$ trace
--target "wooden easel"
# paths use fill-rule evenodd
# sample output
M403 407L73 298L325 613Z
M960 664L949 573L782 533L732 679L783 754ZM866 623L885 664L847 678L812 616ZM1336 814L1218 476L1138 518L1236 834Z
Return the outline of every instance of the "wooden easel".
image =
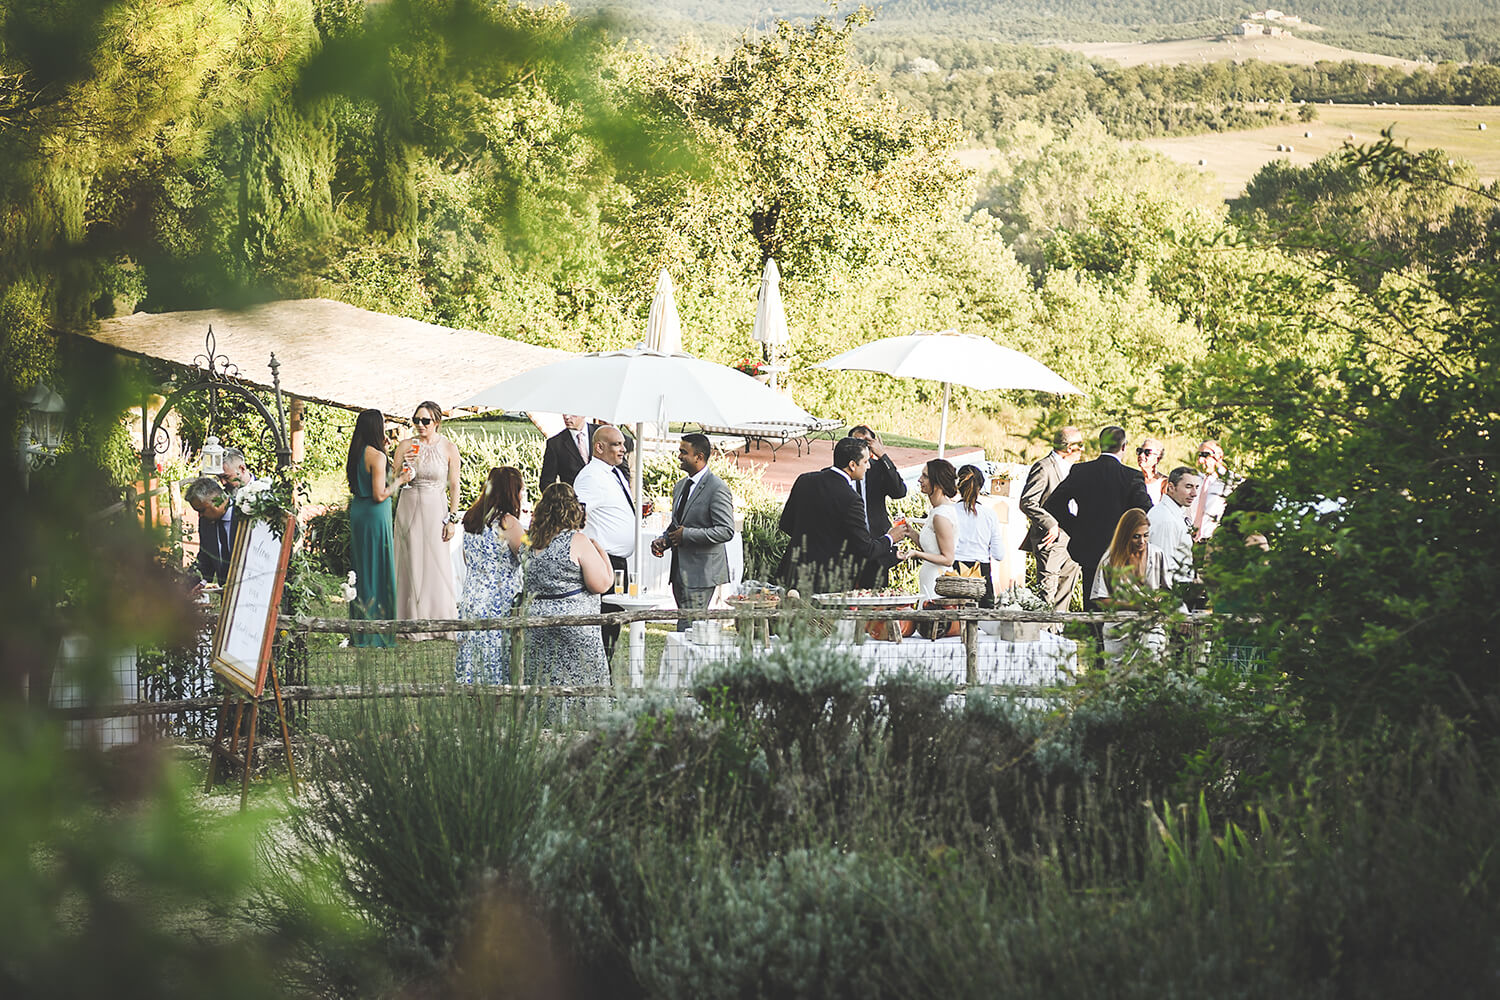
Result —
M251 773L253 769L255 741L258 727L259 705L263 697L247 697L239 692L227 694L218 711L215 734L211 743L205 792L211 791L218 778L221 761L233 774L232 767L239 767L241 774L241 811L246 806ZM284 706L275 665L270 663L267 670L272 687L293 796L300 794ZM238 753L242 732L245 740L245 751L243 757ZM229 727L227 747L225 728L232 712L233 722ZM246 705L249 709L248 724L244 718Z
M284 584L294 529L293 518L289 514L279 523L252 520L237 528L210 665L232 689L220 707L210 754L205 792L211 791L218 777L221 762L241 768L241 809L245 808L253 765L259 710L268 678L271 682L293 793L299 793L284 704L272 655L278 607ZM241 737L246 742L243 757L239 752Z

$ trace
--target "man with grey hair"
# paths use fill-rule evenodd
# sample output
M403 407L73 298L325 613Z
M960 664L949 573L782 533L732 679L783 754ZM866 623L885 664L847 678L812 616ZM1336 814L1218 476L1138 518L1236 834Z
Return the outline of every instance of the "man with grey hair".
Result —
M1188 583L1194 580L1191 513L1202 480L1195 469L1182 465L1170 473L1163 487L1161 500L1149 510L1150 544L1164 552L1167 558L1168 584Z
M238 522L234 517L233 503L220 483L214 479L206 476L194 480L185 491L184 499L199 516L198 528L199 548L197 567L200 577L207 583L221 584L226 583Z
M1077 427L1069 425L1056 431L1053 438L1053 451L1031 465L1018 505L1031 523L1021 545L1022 550L1032 552L1035 558L1041 595L1057 612L1068 611L1080 570L1068 553L1068 536L1060 529L1057 519L1047 512L1044 505L1055 489L1067 476L1084 449L1082 433Z

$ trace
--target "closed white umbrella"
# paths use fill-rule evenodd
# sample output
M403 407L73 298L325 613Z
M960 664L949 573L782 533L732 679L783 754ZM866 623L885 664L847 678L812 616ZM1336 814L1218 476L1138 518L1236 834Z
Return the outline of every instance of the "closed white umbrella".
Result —
M944 392L938 456L945 454L951 383L983 390L1013 389L1063 394L1082 394L1079 389L1040 362L1021 352L1001 346L984 337L948 330L940 332L919 331L909 335L885 338L862 345L819 363L815 367L828 369L872 371L897 377L926 379L944 383Z
M576 356L515 375L457 404L461 407L588 414L616 424L636 424L637 440L632 470L633 489L639 499L641 487L640 425L647 421L691 421L727 426L757 422L813 423L813 417L790 400L736 369L687 356L637 348ZM641 560L640 527L637 519L637 573Z
M667 354L674 354L682 351L682 341L680 321L675 301L674 285L667 270L663 268L660 273L648 318L644 343L645 348Z
M773 362L770 381L772 389L776 388L776 372L774 366L774 348L788 344L790 337L784 306L779 289L779 271L773 258L768 258L763 272L752 333L752 339L772 349L770 356Z

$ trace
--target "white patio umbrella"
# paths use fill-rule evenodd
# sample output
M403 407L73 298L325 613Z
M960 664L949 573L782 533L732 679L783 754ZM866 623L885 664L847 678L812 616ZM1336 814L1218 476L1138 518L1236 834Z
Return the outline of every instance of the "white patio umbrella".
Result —
M674 285L667 270L663 268L660 272L647 323L644 344L645 348L667 354L673 354L682 352L682 342L680 321L675 301Z
M592 415L616 424L635 424L637 439L631 477L634 496L641 496L642 426L646 421L695 421L713 425L733 426L753 422L813 422L813 417L790 400L736 369L684 355L637 348L576 356L515 375L457 404L461 407L496 408L524 411L557 411ZM636 571L639 575L642 553L640 521L637 517Z
M768 258L763 272L752 333L752 339L773 349L789 343L790 336L784 308L779 289L779 272L773 258ZM773 365L770 382L772 389L776 388L776 372ZM774 362L774 350L771 355Z
M949 330L940 332L917 331L913 334L879 339L847 351L813 366L827 369L872 371L897 377L925 379L942 382L944 389L938 456L945 454L951 384L957 384L983 390L1013 389L1065 394L1082 394L1080 390L1046 366L1025 354L999 345L985 337Z

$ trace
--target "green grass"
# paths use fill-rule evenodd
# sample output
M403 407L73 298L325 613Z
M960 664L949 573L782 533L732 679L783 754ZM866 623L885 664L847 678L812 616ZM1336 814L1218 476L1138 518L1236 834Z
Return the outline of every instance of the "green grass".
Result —
M491 417L451 419L444 424L451 431L460 431L477 435L481 434L499 438L509 441L541 440L545 437L529 420Z

